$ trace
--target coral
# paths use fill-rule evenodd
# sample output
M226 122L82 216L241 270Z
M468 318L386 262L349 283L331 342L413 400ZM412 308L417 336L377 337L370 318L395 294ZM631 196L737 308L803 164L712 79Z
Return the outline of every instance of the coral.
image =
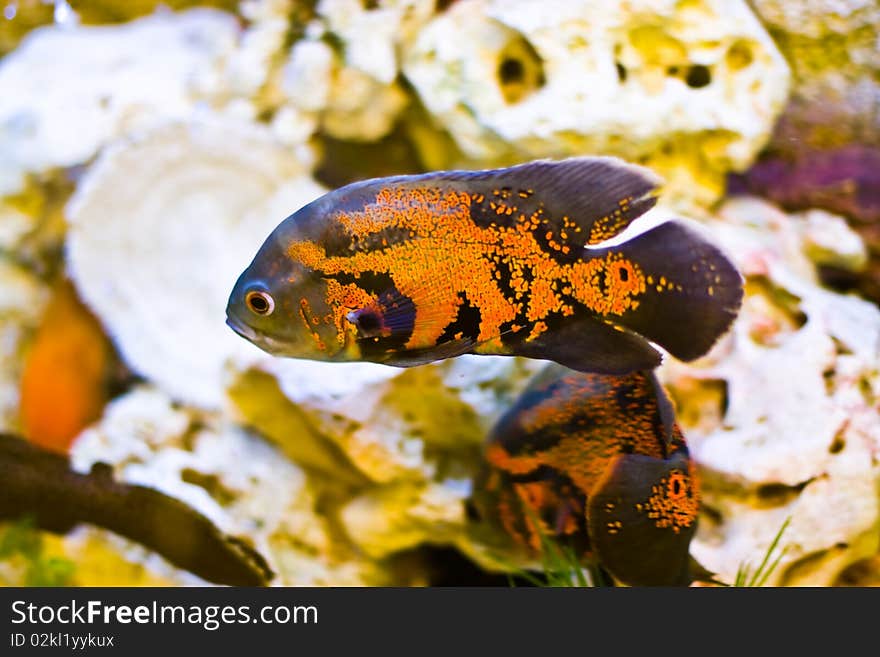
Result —
M403 69L431 116L450 132L467 161L509 162L543 156L608 153L647 163L667 178L670 195L703 204L714 201L723 190L723 173L746 168L765 142L786 97L790 72L775 46L744 2L705 1L682 3L660 0L634 5L588 1L543 3L466 0L456 3L426 26L405 53Z

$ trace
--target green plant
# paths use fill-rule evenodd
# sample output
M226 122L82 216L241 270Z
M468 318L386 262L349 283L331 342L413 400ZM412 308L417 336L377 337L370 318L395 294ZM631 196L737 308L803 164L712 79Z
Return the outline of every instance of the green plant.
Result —
M26 586L55 587L71 585L75 568L74 563L66 559L45 555L42 536L30 517L25 517L20 520L7 526L0 534L0 560L18 561L24 564L23 583Z
M526 516L537 529L541 544L541 570L539 575L526 570L514 568L508 575L508 580L511 586L515 586L514 575L518 576L533 585L541 587L582 587L613 586L597 563L578 555L574 549L561 543L545 532L533 509L527 503L522 503L522 508Z
M760 587L766 583L781 561L789 546L783 546L775 558L773 556L786 529L790 523L792 517L788 517L782 525L768 548L761 563L754 572L750 572L750 565L748 561L744 561L739 567L732 587Z

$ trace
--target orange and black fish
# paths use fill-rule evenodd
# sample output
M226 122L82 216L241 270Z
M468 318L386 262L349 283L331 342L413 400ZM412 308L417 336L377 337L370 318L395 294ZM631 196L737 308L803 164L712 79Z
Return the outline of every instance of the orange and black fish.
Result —
M623 583L634 585L685 585L693 579L688 547L696 528L699 499L697 475L669 400L651 372L637 372L623 376L582 373L552 365L545 370L495 426L486 445L484 466L475 483L470 506L480 520L508 535L534 556L541 553L547 537L573 549L577 555L595 561Z
M179 500L147 487L114 481L111 465L96 463L89 474L74 472L67 457L41 448L21 438L0 433L0 521L25 517L33 518L39 528L57 533L66 533L82 522L99 526L136 541L156 551L173 564L215 583L242 586L265 586L274 575L263 557L240 538L224 534L207 518Z
M661 360L649 339L684 361L702 356L733 321L742 299L742 277L723 252L680 222L669 221L617 245L603 245L655 204L658 181L648 170L610 158L575 158L561 161L538 161L505 169L442 172L368 180L343 187L320 198L288 217L274 230L235 285L227 307L227 323L242 336L274 355L336 361L365 360L406 367L467 353L514 355L553 360L577 370L615 373L654 368Z

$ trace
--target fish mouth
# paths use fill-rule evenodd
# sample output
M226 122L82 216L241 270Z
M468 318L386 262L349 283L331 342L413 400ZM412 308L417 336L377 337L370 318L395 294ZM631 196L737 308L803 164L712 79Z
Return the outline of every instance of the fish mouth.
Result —
M260 333L249 325L243 322L233 315L227 315L226 324L238 335L270 355L277 356L282 356L287 355L287 346L284 342Z
M246 324L238 320L233 316L227 316L226 323L236 334L254 343L258 341L258 336L254 329Z

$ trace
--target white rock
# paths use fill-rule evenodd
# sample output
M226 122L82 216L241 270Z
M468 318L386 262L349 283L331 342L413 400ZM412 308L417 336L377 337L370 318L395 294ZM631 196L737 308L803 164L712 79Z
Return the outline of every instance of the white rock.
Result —
M290 26L289 19L293 3L292 0L247 0L241 4L240 11L251 22L246 30L242 33L236 48L229 56L224 66L223 76L227 92L251 98L268 82L273 66L273 60L282 56L282 47Z
M424 544L444 545L458 545L468 550L465 534L464 503L468 493L455 485L432 484L424 485L411 482L403 482L398 484L371 489L353 500L343 507L340 517L351 540L371 558L380 559L398 551Z
M29 271L13 263L8 258L0 257L0 431L14 431L18 429L18 411L20 380L23 364L23 353L29 338L33 335L49 296L48 287Z
M163 120L188 116L197 102L190 88L197 73L215 65L234 45L238 30L234 16L211 10L194 10L178 14L164 13L116 26L45 27L32 32L14 52L0 60L0 150L4 153L0 167L0 196L19 190L25 174L87 162L106 142L131 130Z
M302 40L293 45L288 58L282 69L280 84L282 92L289 98L291 105L308 112L317 112L326 107L329 97L335 61L335 56L330 46L322 41Z
M373 142L388 134L409 102L409 97L397 81L400 69L399 52L433 13L434 3L428 0L387 0L367 9L360 0L322 0L317 7L317 17L304 30L306 36L293 45L276 81L277 91L285 100L277 118L279 133L292 143L303 141L319 129L338 139ZM328 35L341 45L337 54L327 42Z
M306 420L295 432L298 437L305 431L313 431L332 444L361 475L376 483L391 484L400 480L429 482L442 474L444 460L455 463L459 469L472 467L477 447L485 438L492 424L544 362L503 357L464 356L456 359L418 368L402 369L367 363L341 364L291 360L271 360L258 363L255 370L244 374L234 385L233 401L244 413L243 421L272 435L279 433L268 428L277 421L276 413L249 399L249 388L262 397L267 394L262 387L249 383L258 372L270 373L278 379L280 389Z
M67 246L70 272L84 300L95 311L130 366L180 400L206 407L219 407L224 397L224 364L229 357L245 361L262 353L225 327L225 307L231 287L267 235L279 221L324 191L306 175L303 166L290 150L276 143L268 129L229 121L207 120L193 123L165 125L117 143L105 151L83 179L68 208L70 234Z
M278 574L274 585L362 585L370 575L371 567L355 560L334 560L325 522L315 514L313 497L303 472L273 447L215 415L202 415L176 407L168 396L153 387L142 386L111 402L102 420L79 436L72 448L71 458L78 469L86 470L97 461L114 464L118 480L152 487L182 500L212 520L225 533L248 536ZM108 542L115 549L165 576L184 584L198 578L175 569L144 548L117 537Z
M820 38L829 34L851 35L861 28L873 26L875 30L880 20L880 8L875 0L753 0L754 7L765 23L775 28L813 38Z
M102 460L109 463L123 463L131 460L138 462L149 459L155 450L167 446L180 447L185 433L191 422L191 416L183 409L175 408L166 394L154 387L142 386L111 402L104 411L99 426L88 429L81 434L71 454L71 467L80 472L88 472L93 463Z
M704 203L713 201L723 188L721 173L747 167L767 139L775 119L786 99L789 85L789 68L769 37L743 0L711 0L683 3L672 0L652 0L638 4L592 0L560 0L537 3L526 0L460 0L428 24L405 53L403 71L434 118L448 130L466 157L478 161L512 161L537 157L607 153L647 162L667 177L671 194L694 198Z
M807 254L813 262L822 265L827 265L855 271L863 269L868 263L867 247L857 233L849 226L844 218L818 209L814 209L803 213L804 244Z
M361 0L321 0L317 7L317 13L325 19L327 29L340 38L345 45L344 52L345 65L363 72L383 84L391 84L399 73L398 51L401 44L407 42L419 27L433 14L435 0L386 0L376 3L375 7L367 8Z
M359 141L372 141L377 140L389 133L399 115L408 104L409 98L397 83L385 85L356 69L343 66L334 75L327 106L322 116L322 126L328 134L337 138Z
M765 202L754 199L737 199L727 202L718 213L724 221L711 227L748 277L746 301L732 331L707 357L689 366L669 360L660 371L678 404L679 417L704 481L704 504L715 513L704 514L693 547L694 556L705 566L731 582L740 564L747 560L755 567L787 516L793 521L782 542L791 546L771 583L830 584L845 567L878 551L876 525L880 517L877 491L880 477L872 458L880 449L880 413L875 400L880 384L877 367L880 350L880 309L856 297L833 293L818 286L815 268L808 258L810 235L802 217L785 215ZM851 244L841 241L838 255L851 251Z

